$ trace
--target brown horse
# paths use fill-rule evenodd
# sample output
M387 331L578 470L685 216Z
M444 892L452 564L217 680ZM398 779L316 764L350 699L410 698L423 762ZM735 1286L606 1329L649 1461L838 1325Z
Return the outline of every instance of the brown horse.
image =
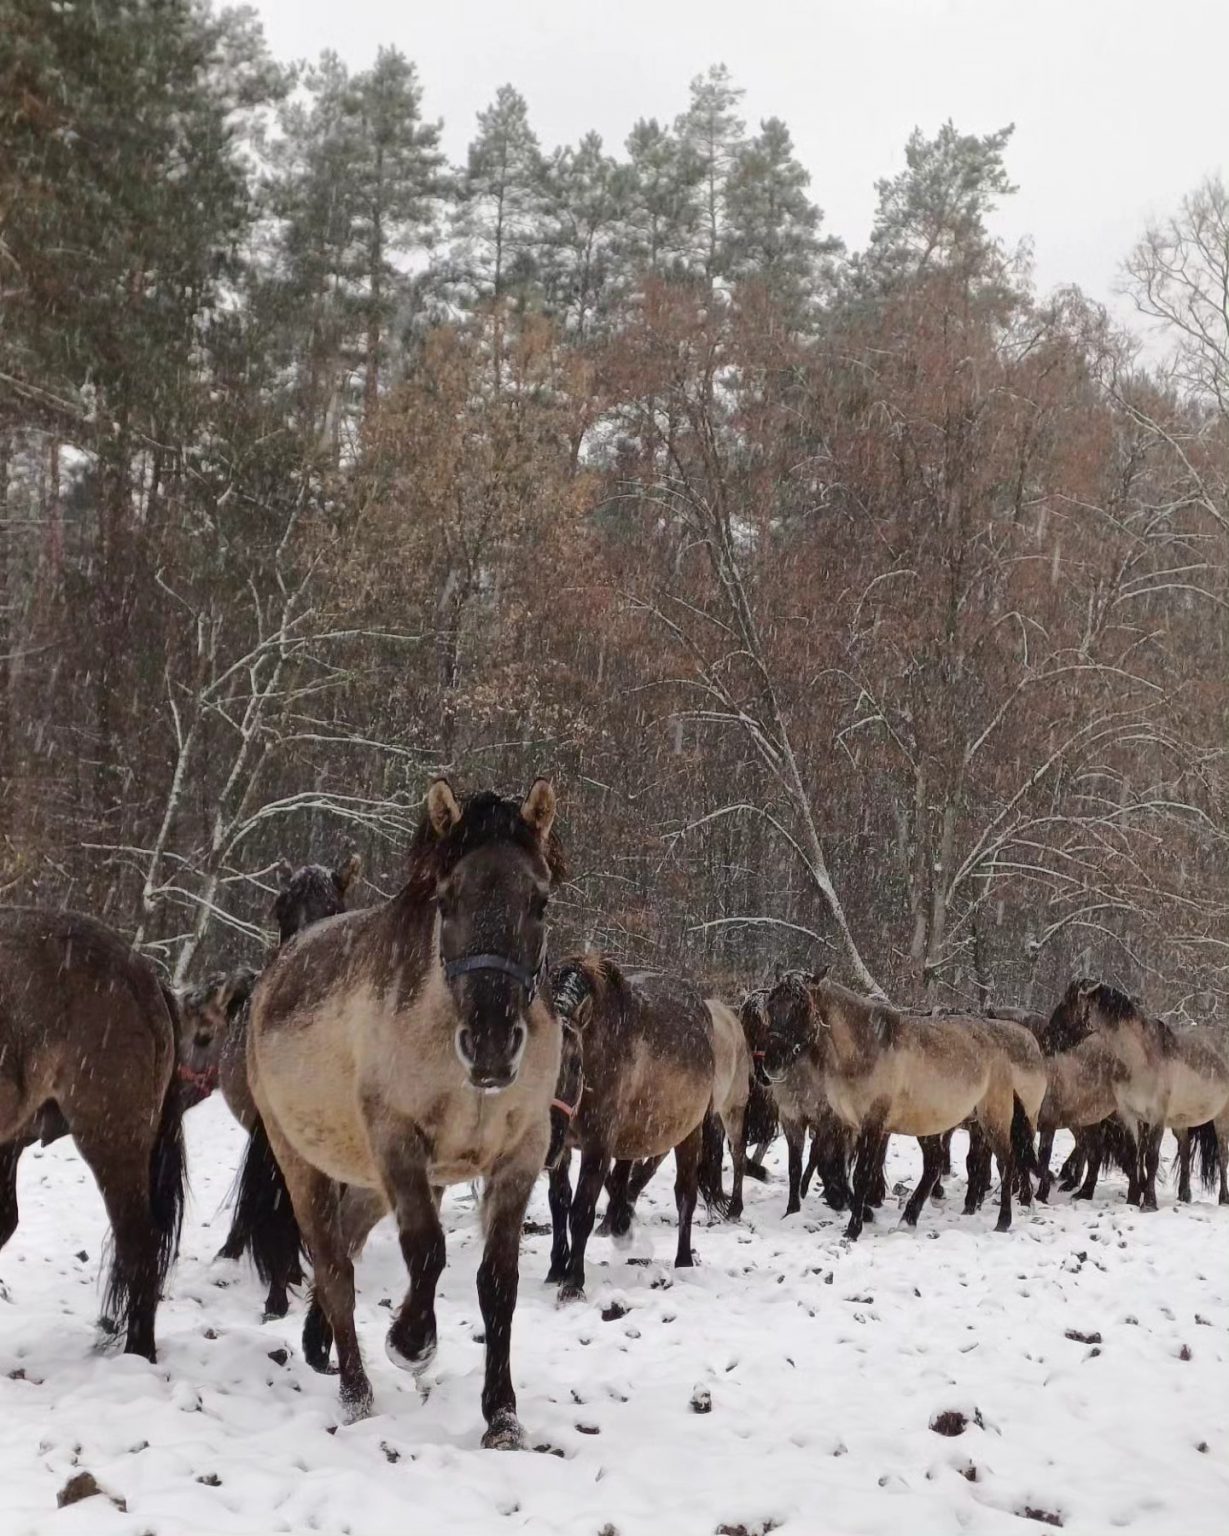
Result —
M825 1095L839 1120L858 1135L851 1219L846 1234L854 1240L861 1232L871 1178L881 1156L884 1137L893 1132L915 1136L923 1142L923 1177L908 1201L902 1219L913 1225L938 1176L942 1159L940 1135L974 1114L1004 1172L998 1230L1007 1230L1011 1221L1011 1198L1017 1157L1027 1157L1033 1131L1015 1090L1011 1057L986 1031L970 1028L970 1021L909 1017L827 980L822 972L812 976L788 975L773 988L768 1001L769 1033L763 1068L770 1080L778 1081L807 1053L818 1055Z
M200 1099L217 1086L235 1119L251 1135L259 1118L247 1076L247 1040L250 998L257 979L257 972L247 968L215 975L184 993L180 1001L180 1070ZM334 871L315 863L295 869L283 858L278 867L280 889L273 908L279 931L279 949L306 927L345 911L347 894L362 865L359 856L352 852ZM288 1286L302 1284L303 1276L297 1253L275 1273L260 1275L269 1288L263 1313L268 1318L283 1318L289 1309ZM259 1210L253 1211L249 1181L247 1206L237 1204L230 1230L218 1257L236 1261L252 1250L252 1221L259 1218Z
M245 1166L261 1178L259 1139L266 1133L288 1186L295 1217L313 1261L314 1294L337 1344L342 1403L351 1419L369 1413L373 1399L355 1331L353 1266L342 1221L342 1186L378 1192L396 1216L410 1287L385 1340L391 1360L419 1374L436 1350L435 1291L446 1257L434 1189L482 1178L485 1250L478 1274L478 1296L485 1330L484 1445L503 1448L523 1443L510 1371L511 1328L518 1286L519 1242L526 1204L548 1149L561 1050L560 1026L544 996L547 900L562 874L562 853L552 833L556 796L546 780L537 781L522 803L484 791L459 804L446 780L437 779L428 790L425 814L410 848L408 882L391 901L308 928L270 962L253 994L248 1051L249 1078L262 1121ZM262 1226L255 1241L273 1244L277 1231Z
M1060 1128L1078 1132L1099 1125L1116 1112L1118 1088L1126 1076L1126 1069L1115 1053L1096 1037L1090 1036L1071 1049L1045 1057L1047 1087L1037 1124L1041 1137L1049 1137L1051 1146L1054 1132ZM1040 1159L1040 1178L1037 1193L1039 1201L1047 1201L1051 1182L1050 1157L1044 1154ZM1096 1164L1090 1163L1094 1188L1101 1152L1099 1142L1094 1153Z
M155 1315L160 1289L177 1251L184 1204L185 1164L181 1122L184 1103L177 1074L174 999L149 962L135 954L121 937L94 919L76 913L14 908L0 910L0 1249L12 1235L18 1223L16 1184L19 1157L40 1123L66 1126L99 1185L114 1237L114 1254L104 1300L104 1319L124 1320L126 1351L155 1360Z
M853 1200L848 1180L848 1165L854 1138L836 1117L827 1100L823 1078L823 1058L817 1044L799 1054L773 1082L764 1069L771 1029L767 1005L771 991L764 989L746 994L739 1014L752 1059L757 1084L772 1097L787 1144L788 1188L786 1216L799 1212L813 1173L818 1172L823 1182L826 1202L835 1210L845 1209ZM803 1156L808 1130L812 1136L811 1152L804 1170Z
M676 1267L692 1265L691 1226L698 1192L704 1121L714 1090L716 1058L712 1015L698 992L679 978L657 974L624 974L610 959L591 953L567 960L552 971L552 992L560 1019L576 1028L582 1041L584 1088L566 1143L581 1150L581 1166L574 1196L565 1156L550 1175L550 1202L554 1232L549 1280L560 1282L560 1300L580 1299L584 1293L586 1244L592 1231L597 1199L613 1162L618 1179L610 1195L616 1206L627 1201L626 1182L636 1161L656 1161L673 1147L676 1166L675 1195L679 1222Z

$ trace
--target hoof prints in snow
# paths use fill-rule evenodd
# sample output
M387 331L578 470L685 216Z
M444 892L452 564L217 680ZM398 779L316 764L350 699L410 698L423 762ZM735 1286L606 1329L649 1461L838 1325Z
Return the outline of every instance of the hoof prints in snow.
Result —
M377 1398L371 1419L341 1426L336 1377L317 1376L298 1351L305 1299L298 1295L287 1318L261 1323L262 1287L246 1267L213 1258L229 1219L221 1209L238 1161L242 1137L220 1104L208 1102L187 1116L193 1192L182 1253L158 1317L159 1364L92 1352L98 1295L95 1272L105 1230L100 1200L67 1142L28 1151L21 1164L21 1225L0 1259L12 1302L0 1309L0 1478L4 1536L39 1536L67 1518L86 1531L224 1536L315 1531L327 1536L486 1536L499 1529L635 1536L840 1532L844 1536L1009 1536L1059 1522L1066 1531L1222 1536L1229 1499L1229 1402L1223 1388L1229 1357L1229 1214L1206 1200L1144 1216L1122 1203L1122 1180L1110 1180L1096 1201L1021 1213L1005 1236L983 1215L963 1218L961 1178L920 1219L927 1243L881 1220L852 1245L842 1242L844 1219L811 1194L800 1218L784 1219L785 1179L749 1186L743 1223L696 1227L700 1268L674 1272L673 1186L668 1168L646 1189L629 1256L605 1239L590 1242L589 1299L558 1309L550 1284L545 1184L535 1194L524 1244L512 1368L530 1454L497 1457L480 1449L481 1325L474 1285L482 1240L467 1188L445 1197L448 1261L439 1293L440 1342L427 1400L383 1359L388 1310L405 1292L405 1274L392 1225L378 1227L358 1267L358 1323ZM917 1145L899 1140L890 1153L889 1177L905 1183L917 1173ZM89 1471L82 1509L57 1516L57 1496Z

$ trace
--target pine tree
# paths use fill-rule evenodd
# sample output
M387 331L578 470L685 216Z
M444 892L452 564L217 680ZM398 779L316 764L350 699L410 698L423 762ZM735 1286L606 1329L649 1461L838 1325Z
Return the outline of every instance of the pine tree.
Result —
M942 270L973 286L1001 285L1007 268L1000 246L989 234L985 222L1001 198L1015 192L1002 160L1013 131L1013 124L983 137L959 134L949 119L931 139L916 128L906 145L906 170L877 182L878 206L869 245L861 263L862 273L878 287L889 287Z
M382 48L372 69L355 79L352 92L353 110L358 119L357 155L352 187L355 202L351 236L361 259L366 290L365 411L369 414L377 398L384 336L407 284L403 265L391 259L431 246L435 238L439 197L444 188L444 158L439 148L440 124L421 121L421 89L415 67L396 49Z
M680 139L653 119L641 120L634 126L626 144L629 159L627 167L627 188L620 256L628 276L642 270L663 277L678 277L694 269L700 215L699 201L700 163L688 152Z
M833 260L844 247L838 238L820 236L821 211L806 196L810 177L794 155L790 133L782 121L772 117L761 124L761 132L737 151L726 189L727 225L723 265L733 282L752 281L762 286L797 326L804 324L808 308L820 291L830 285Z
M719 63L691 81L689 109L676 121L676 130L684 149L697 169L700 217L698 261L708 285L727 275L724 264L727 216L727 182L744 141L745 124L736 112L744 90L733 85L727 66Z
M483 298L523 297L530 291L536 274L536 258L542 211L542 159L537 139L530 126L526 101L512 86L501 86L492 105L478 114L478 134L470 145L460 191L461 199L454 230L457 243L456 268L470 302Z
M616 248L621 216L626 202L629 176L603 150L599 134L587 133L576 148L566 147L557 151L544 168L543 185L544 219L541 241L541 275L547 308L561 318L567 335L581 342L611 319L616 271Z

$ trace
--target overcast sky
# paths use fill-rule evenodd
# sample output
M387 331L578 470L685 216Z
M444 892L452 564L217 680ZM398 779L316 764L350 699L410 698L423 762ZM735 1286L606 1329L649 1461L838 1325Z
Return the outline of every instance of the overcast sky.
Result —
M287 60L334 48L353 68L368 65L381 42L395 44L419 65L427 115L445 119L445 144L453 160L462 159L477 113L506 81L526 95L535 129L547 150L595 127L614 150L640 115L670 120L686 105L688 81L712 62L725 62L745 90L744 115L751 125L772 114L787 121L829 228L855 247L865 240L874 206L874 181L903 165L903 144L915 124L931 132L949 115L961 131L983 133L1015 121L1007 167L1021 191L1004 206L997 229L1009 241L1032 236L1040 287L1074 280L1095 297L1109 299L1121 259L1149 217L1163 214L1208 173L1229 171L1229 0L724 0L461 0L425 5L396 0L257 0L274 54Z

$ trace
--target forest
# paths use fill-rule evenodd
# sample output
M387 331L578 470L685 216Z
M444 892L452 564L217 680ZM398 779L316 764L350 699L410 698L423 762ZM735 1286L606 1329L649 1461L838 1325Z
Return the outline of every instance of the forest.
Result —
M105 6L0 0L0 889L7 904L69 905L105 917L179 982L263 954L279 865L362 855L367 898L394 890L430 775L522 793L539 772L555 780L570 876L554 907L554 950L599 945L635 963L679 967L722 986L759 984L780 965L834 962L847 981L919 1004L1049 1003L1073 973L1105 975L1179 1019L1205 1017L1229 1000L1229 192L1211 177L1123 252L1122 285L1140 320L1129 332L1077 288L1036 292L1027 252L994 236L995 208L1011 196L1011 126L977 136L952 123L920 126L881 179L869 242L851 250L822 218L823 167L800 165L785 122L746 122L736 76L716 64L615 144L543 145L513 84L480 113L463 164L449 164L413 62L389 47L358 73L332 55L294 66L271 59L253 15L182 0L120 0Z

